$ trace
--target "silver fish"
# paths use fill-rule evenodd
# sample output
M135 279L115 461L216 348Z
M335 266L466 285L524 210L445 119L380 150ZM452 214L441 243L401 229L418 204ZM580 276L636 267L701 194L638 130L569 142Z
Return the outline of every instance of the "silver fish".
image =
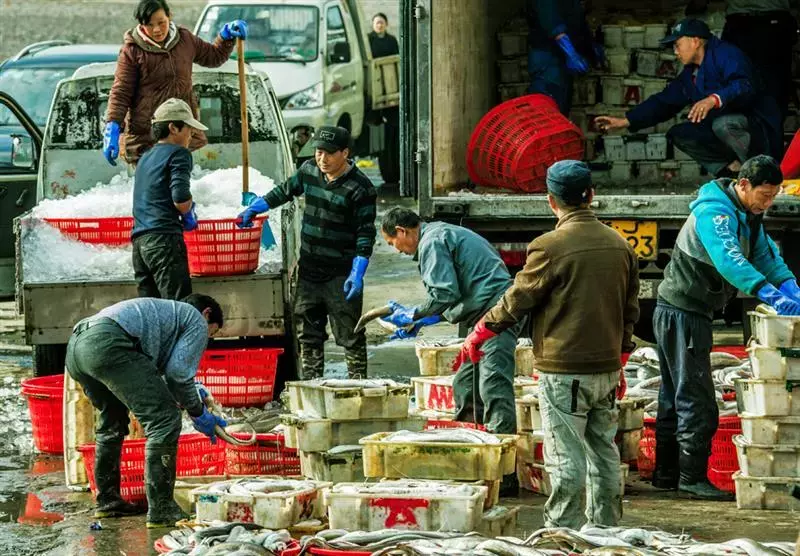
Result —
M376 308L366 312L360 318L354 330L355 334L361 332L366 326L370 322L378 318L385 317L391 315L394 311L387 305L382 307Z
M251 438L247 440L241 440L228 434L224 428L218 425L215 425L215 434L224 441L239 446L247 446L255 444L257 437L257 432L253 429ZM216 401L210 393L205 397L205 404L207 407L209 412L218 417L222 417L222 408Z

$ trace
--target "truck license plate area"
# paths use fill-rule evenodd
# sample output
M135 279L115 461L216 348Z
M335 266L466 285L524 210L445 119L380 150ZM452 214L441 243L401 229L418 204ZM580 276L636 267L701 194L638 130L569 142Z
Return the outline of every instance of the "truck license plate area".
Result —
M603 223L615 229L622 237L626 239L633 248L638 257L643 260L656 260L658 253L658 222L648 221L624 220L605 220Z

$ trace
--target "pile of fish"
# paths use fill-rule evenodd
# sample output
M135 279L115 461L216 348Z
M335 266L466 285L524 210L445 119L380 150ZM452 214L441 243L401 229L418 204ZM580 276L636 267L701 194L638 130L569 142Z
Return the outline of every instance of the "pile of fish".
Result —
M0 383L0 454L8 454L12 453L29 454L34 451L32 429L28 407L27 397L21 395L20 381L16 377L5 376Z
M212 483L206 488L207 492L212 493L224 494L228 493L236 495L248 496L256 492L269 493L297 491L312 489L316 488L315 483L307 481L290 479L281 480L275 479L245 478Z
M632 353L624 369L628 386L627 397L650 400L644 411L653 418L657 411L658 401L658 393L661 383L658 354L652 346L638 349ZM741 378L752 378L751 364L748 358L743 360L731 354L722 352L711 352L711 359L712 375L721 416L737 415L737 406L735 400L727 401L723 399L723 394L734 391L734 380Z
M433 443L457 443L480 444L489 444L493 445L500 444L501 440L495 435L478 430L463 428L448 428L444 429L433 429L415 432L403 430L392 433L386 436L383 440L387 442Z
M179 555L198 556L280 556L293 542L287 530L274 531L249 523L233 523L215 522L209 527L195 529L187 526L175 530L155 541L154 546L157 552L173 556Z
M217 410L229 425L224 429L228 433L244 433L249 436L254 433L270 433L280 424L280 415L286 411L279 402L271 402L263 408L250 407L246 408L218 407ZM190 417L184 413L181 434L196 432Z

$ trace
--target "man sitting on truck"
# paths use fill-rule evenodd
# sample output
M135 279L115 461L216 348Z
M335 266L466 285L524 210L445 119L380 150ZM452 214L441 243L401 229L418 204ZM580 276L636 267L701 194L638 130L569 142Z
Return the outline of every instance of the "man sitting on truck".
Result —
M662 44L672 46L678 59L684 66L683 72L662 91L652 96L627 112L626 117L599 116L594 120L601 132L627 128L634 132L650 127L675 117L687 106L692 105L686 121L673 126L667 133L674 146L694 159L716 177L735 177L743 162L753 155L764 153L779 157L783 148L781 117L776 101L758 90L752 66L746 55L736 47L713 36L705 22L695 19L684 19L673 28L671 34L662 40Z
M371 182L351 160L352 144L350 133L342 127L321 126L314 138L315 159L305 162L291 178L262 197L255 197L245 211L239 214L239 227L250 227L256 215L278 207L299 196L305 195L305 206L302 224L298 282L294 302L294 311L300 346L303 378L310 379L324 376L324 343L327 339L326 325L329 318L336 343L345 348L345 357L349 376L367 378L366 336L364 331L353 332L362 313L363 295L363 280L375 242L376 192Z
M707 481L707 466L712 440L718 425L718 410L711 372L712 318L740 290L772 306L780 315L800 315L800 292L795 277L783 261L774 242L767 235L762 224L763 216L780 190L783 177L778 163L770 156L760 155L745 161L736 180L718 179L701 186L697 200L690 205L691 213L679 233L671 259L664 271L664 279L658 289L658 301L653 318L653 328L657 341L661 375L656 428L656 465L652 481L655 487L676 490L689 497L711 500L732 499L732 495L717 489Z
M143 513L141 508L123 501L120 492L120 460L124 438L128 432L130 410L143 427L147 438L145 452L145 490L148 502L147 528L170 527L185 516L173 498L178 440L181 430L181 407L188 412L197 430L209 436L214 443L215 425L226 426L225 421L210 413L202 401L208 392L194 379L199 362L208 340L223 325L223 313L218 303L208 295L192 294L180 302L149 298L138 298L117 303L76 324L67 346L66 370L81 385L85 394L99 412L95 433L96 441L94 474L97 489L95 517L106 518Z

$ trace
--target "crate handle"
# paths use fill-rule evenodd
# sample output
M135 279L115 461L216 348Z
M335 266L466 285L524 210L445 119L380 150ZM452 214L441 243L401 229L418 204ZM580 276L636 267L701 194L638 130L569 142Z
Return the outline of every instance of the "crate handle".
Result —
M53 397L49 394L42 394L36 393L22 392L23 395L29 398L31 398L39 400L48 400L52 398Z

